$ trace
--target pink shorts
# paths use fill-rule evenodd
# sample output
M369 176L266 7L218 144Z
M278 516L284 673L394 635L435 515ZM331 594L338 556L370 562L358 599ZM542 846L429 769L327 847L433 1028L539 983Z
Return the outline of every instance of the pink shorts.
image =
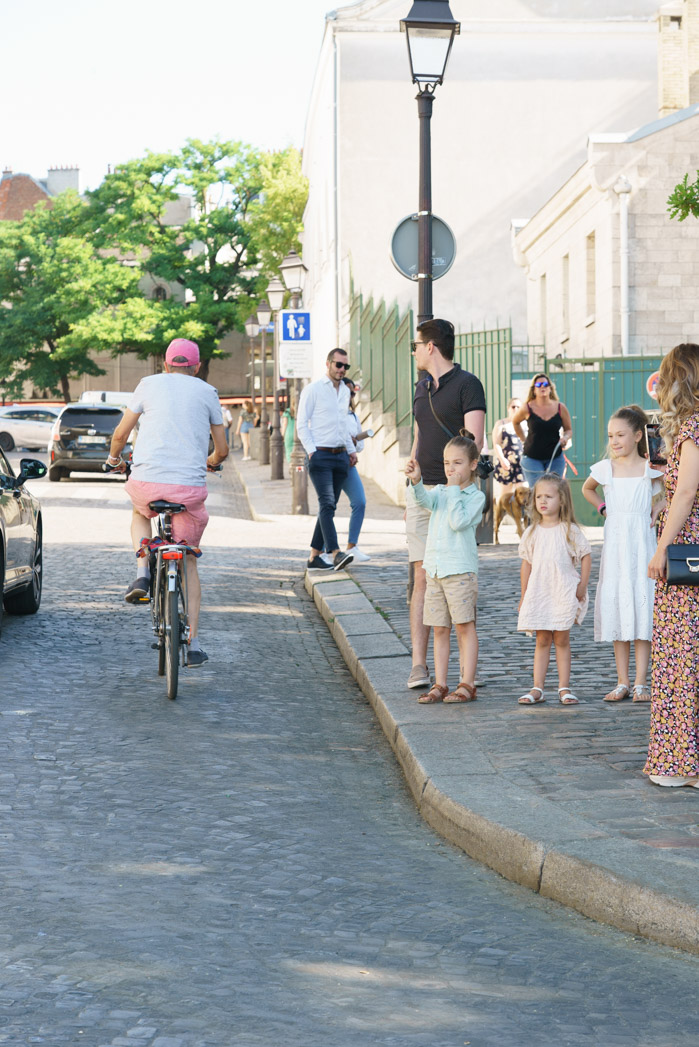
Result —
M156 500L163 500L186 505L188 510L173 516L173 538L177 541L183 541L198 547L209 518L204 504L208 495L207 486L193 486L144 482L129 478L125 485L125 489L131 499L134 509L141 515L147 518L152 518L159 515L149 508L149 503Z

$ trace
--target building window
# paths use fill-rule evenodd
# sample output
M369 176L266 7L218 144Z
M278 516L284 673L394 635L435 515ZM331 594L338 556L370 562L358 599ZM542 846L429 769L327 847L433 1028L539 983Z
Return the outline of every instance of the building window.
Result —
M682 25L682 16L670 16L669 21L669 28L672 30L680 30Z
M161 286L156 286L153 291L152 295L152 299L156 301L163 301L167 300L167 293L166 289Z
M539 310L540 332L540 340L545 348L547 337L547 328L548 324L547 311L547 281L546 274L542 274L539 283Z
M569 255L567 254L562 257L562 263L561 316L562 333L561 340L563 342L568 340L570 331L570 320L569 316L570 304L570 274Z
M595 232L591 232L586 238L586 311L587 317L586 322L587 326L595 320L596 304L596 241Z

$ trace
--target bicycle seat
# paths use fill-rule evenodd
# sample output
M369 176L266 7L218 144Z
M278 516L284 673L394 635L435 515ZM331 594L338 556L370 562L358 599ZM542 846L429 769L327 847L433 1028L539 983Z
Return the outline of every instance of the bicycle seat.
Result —
M173 515L181 512L186 511L186 506L179 503L173 503L163 500L157 500L149 503L149 508L156 513L168 513Z

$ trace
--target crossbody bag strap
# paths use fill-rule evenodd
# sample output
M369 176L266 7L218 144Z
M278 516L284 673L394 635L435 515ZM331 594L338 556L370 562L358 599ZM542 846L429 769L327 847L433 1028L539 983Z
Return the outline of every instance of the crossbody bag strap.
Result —
M437 414L434 408L431 391L431 382L427 382L426 384L428 395L429 404L433 415L439 426L450 439L454 438L455 434L451 432L449 428L445 425Z

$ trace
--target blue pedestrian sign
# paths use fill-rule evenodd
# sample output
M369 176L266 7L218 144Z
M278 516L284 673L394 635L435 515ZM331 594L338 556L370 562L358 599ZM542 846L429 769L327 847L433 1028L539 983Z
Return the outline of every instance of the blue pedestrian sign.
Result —
M311 339L311 335L310 312L306 312L297 310L284 310L280 312L280 342L310 343Z

